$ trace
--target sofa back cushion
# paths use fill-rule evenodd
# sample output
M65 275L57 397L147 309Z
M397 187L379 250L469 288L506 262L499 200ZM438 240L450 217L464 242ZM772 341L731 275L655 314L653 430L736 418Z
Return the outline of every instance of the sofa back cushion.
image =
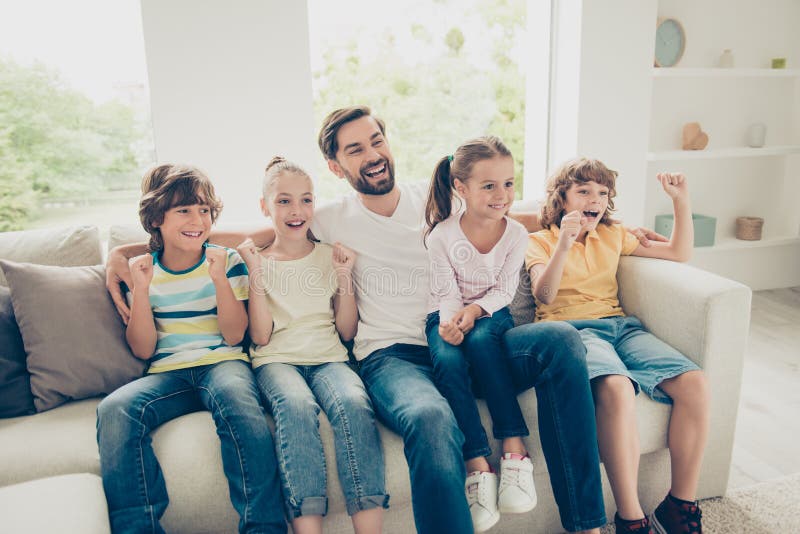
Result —
M76 267L60 267L18 263L0 260L0 266L8 279L14 311L27 354L27 365L36 411L47 410L71 400L85 398L109 393L143 374L145 363L131 355L126 342L124 326L105 287L105 271L103 265Z
M6 287L0 287L0 418L27 415L34 413L33 399L30 388L30 377L26 367L26 356L20 332L16 322L11 301L10 290Z
M94 226L78 226L76 227L58 228L0 233L0 259L29 263L48 265L75 266L95 265L103 262L98 228ZM4 275L0 270L0 286L9 286Z

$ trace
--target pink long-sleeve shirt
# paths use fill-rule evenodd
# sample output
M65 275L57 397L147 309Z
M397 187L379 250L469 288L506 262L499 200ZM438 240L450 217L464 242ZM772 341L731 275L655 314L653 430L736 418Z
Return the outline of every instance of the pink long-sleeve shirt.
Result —
M465 235L460 225L461 212L438 224L427 238L430 262L431 290L429 300L429 313L439 310L440 321L449 321L453 315L467 305L476 303L489 315L510 304L517 289L527 246L528 233L523 225L507 217L505 232L495 246L486 254L480 253Z

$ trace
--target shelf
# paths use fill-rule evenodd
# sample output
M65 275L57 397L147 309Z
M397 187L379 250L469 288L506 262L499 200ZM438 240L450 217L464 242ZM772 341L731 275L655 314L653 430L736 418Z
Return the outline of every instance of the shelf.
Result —
M669 151L649 152L647 155L647 161L673 161L738 158L756 157L777 156L795 154L800 153L800 145L778 145L774 146L766 146L761 148L739 147L733 147L703 150L677 150Z
M662 68L654 67L653 72L654 78L670 78L713 77L728 78L751 77L776 78L791 78L800 76L800 70L796 69L744 68Z
M735 238L719 238L714 246L706 247L694 247L694 253L726 251L771 247L800 244L800 237L796 236L780 236L754 241L739 240Z

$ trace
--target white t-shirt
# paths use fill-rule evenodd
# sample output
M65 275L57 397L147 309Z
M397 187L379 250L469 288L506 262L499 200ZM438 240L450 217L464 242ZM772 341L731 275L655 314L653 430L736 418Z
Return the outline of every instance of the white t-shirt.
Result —
M424 329L429 291L429 266L428 253L423 244L424 216L428 182L396 184L400 191L399 203L391 217L385 217L368 210L354 192L316 208L311 228L315 236L322 241L331 244L339 242L355 251L357 255L353 273L360 319L353 352L359 361L377 350L398 343L427 345Z

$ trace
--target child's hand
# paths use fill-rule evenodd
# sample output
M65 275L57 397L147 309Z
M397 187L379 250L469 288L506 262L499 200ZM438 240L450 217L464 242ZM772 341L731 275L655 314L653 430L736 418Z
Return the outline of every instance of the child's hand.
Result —
M471 304L461 309L452 317L451 321L465 335L473 329L475 320L483 314L483 310L476 304Z
M350 249L337 242L334 244L332 257L333 261L333 266L337 274L344 274L349 275L352 271L357 254Z
M452 322L445 321L439 324L438 331L441 338L448 343L452 345L460 345L464 339L464 333Z
M128 263L131 274L133 286L130 290L137 289L144 289L149 287L153 277L153 257L149 254L145 254L128 259Z
M227 279L226 269L227 263L227 252L224 248L214 247L206 247L206 259L208 266L209 275L213 281L217 281Z
M573 211L563 216L561 222L557 247L559 250L568 251L579 235L585 220L579 211Z
M260 265L260 254L254 242L251 238L248 238L235 248L247 266L249 271L253 271L256 267Z
M688 198L688 185L685 175L681 173L659 173L657 177L666 193L674 200L682 200Z

